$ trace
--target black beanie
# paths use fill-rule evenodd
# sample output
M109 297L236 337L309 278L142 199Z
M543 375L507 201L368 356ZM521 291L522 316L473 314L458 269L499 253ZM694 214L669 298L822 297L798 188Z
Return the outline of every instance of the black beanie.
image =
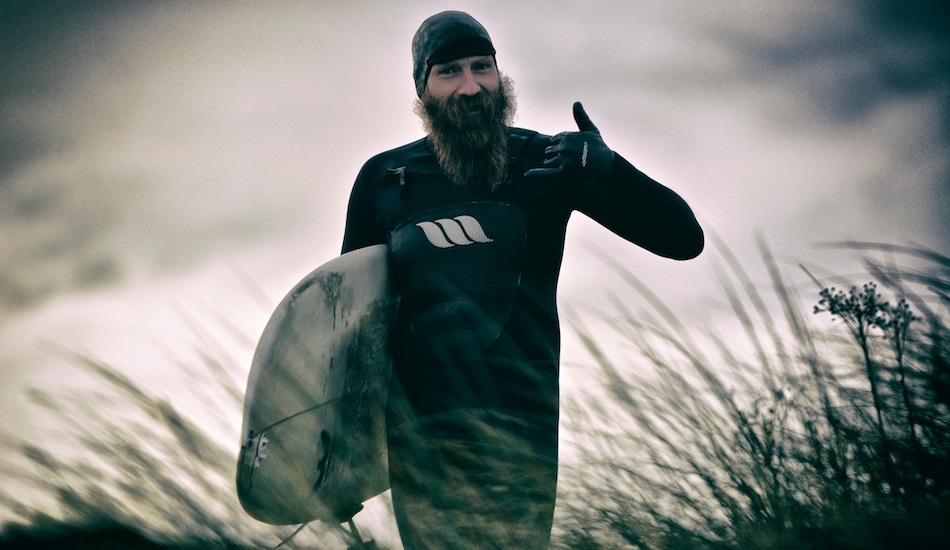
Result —
M425 20L417 31L412 41L413 73L417 94L420 98L424 93L428 76L433 64L443 63L464 57L479 55L492 55L496 53L489 36L484 27L468 14L460 11L444 11Z

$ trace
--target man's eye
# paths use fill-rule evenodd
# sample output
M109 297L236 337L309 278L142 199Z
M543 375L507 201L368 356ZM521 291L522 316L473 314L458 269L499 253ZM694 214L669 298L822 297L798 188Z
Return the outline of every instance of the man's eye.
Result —
M453 74L458 71L457 67L446 67L439 70L438 74L442 75L446 75Z
M472 70L477 71L482 71L490 69L490 64L486 63L477 63L472 65Z

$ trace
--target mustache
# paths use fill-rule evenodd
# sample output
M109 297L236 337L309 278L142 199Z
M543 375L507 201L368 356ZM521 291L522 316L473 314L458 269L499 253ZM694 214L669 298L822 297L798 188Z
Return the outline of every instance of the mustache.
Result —
M473 124L482 124L497 119L499 109L505 106L500 104L498 94L482 91L474 95L468 96L452 96L443 100L432 101L429 105L433 119L440 122L452 129L462 129Z
M497 90L491 92L483 90L472 96L451 96L442 100L432 97L427 89L414 103L413 111L420 119L426 133L445 131L464 131L467 125L491 124L496 121L501 121L509 127L513 124L517 107L517 96L512 79L506 74L499 71L500 82Z

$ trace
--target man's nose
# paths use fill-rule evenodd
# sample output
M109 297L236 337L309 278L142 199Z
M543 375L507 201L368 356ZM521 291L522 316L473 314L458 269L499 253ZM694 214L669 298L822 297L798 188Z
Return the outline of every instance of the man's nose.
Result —
M481 87L475 80L474 75L470 69L467 68L463 70L462 77L462 83L457 92L460 95L472 96L475 95L481 91Z

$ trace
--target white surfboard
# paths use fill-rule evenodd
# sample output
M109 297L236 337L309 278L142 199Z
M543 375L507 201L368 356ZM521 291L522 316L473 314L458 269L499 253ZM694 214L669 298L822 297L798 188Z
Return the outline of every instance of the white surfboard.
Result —
M318 519L333 523L345 522L363 507L361 503L389 488L384 411L391 371L389 332L399 304L389 274L388 246L376 245L347 253L321 266L295 286L274 312L263 333L254 356L247 387L242 431L243 437L236 478L239 499L247 512L257 520L278 525L302 523Z

